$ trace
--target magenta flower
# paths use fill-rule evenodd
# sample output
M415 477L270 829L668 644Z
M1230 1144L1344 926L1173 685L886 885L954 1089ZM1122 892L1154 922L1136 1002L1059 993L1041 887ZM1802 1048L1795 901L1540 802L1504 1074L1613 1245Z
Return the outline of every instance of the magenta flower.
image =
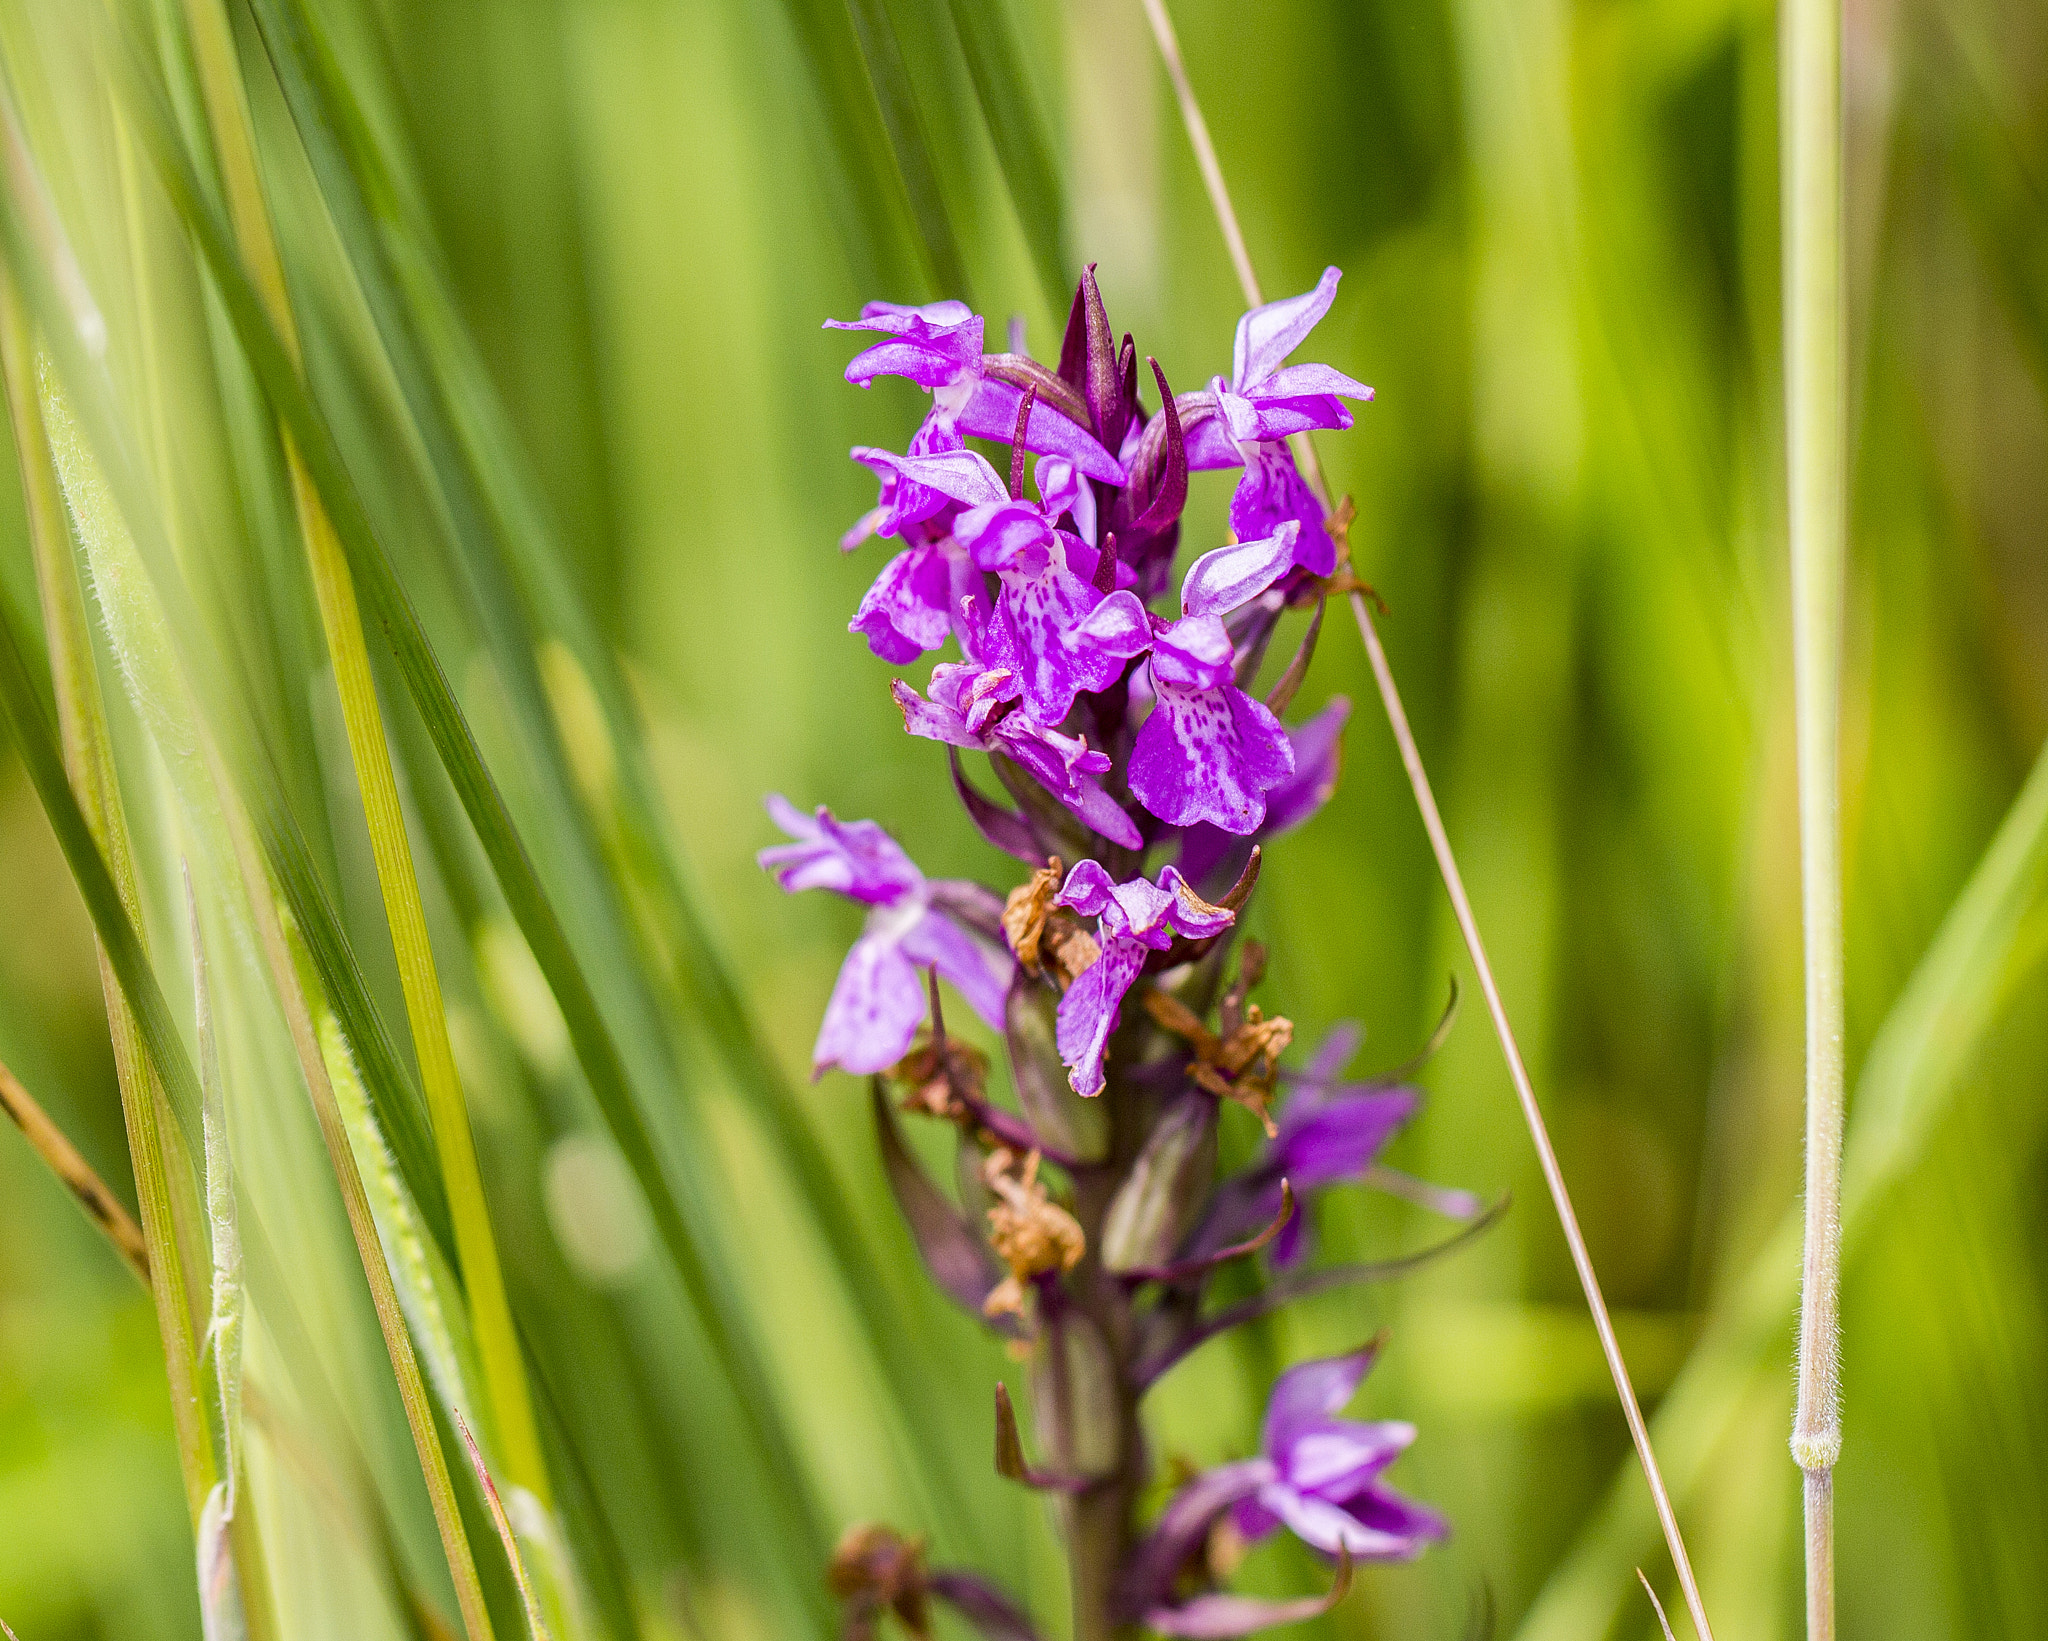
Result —
M1153 637L1149 671L1155 702L1133 745L1128 778L1131 794L1153 815L1175 827L1206 824L1238 837L1252 834L1266 821L1267 795L1295 773L1294 751L1273 712L1236 686L1236 656L1221 616L1264 593L1293 567L1300 525L1290 519L1272 537L1219 549L1195 561L1182 586L1183 619L1158 628Z
M1373 1346L1349 1355L1301 1364L1276 1381L1264 1423L1260 1456L1208 1469L1181 1489L1124 1565L1117 1598L1119 1614L1163 1635L1220 1641L1319 1616L1337 1595L1278 1603L1213 1591L1175 1600L1175 1585L1198 1559L1215 1523L1227 1510L1240 1534L1256 1541L1283 1524L1318 1552L1370 1561L1408 1561L1449 1532L1442 1517L1385 1486L1379 1475L1415 1438L1414 1426L1403 1423L1358 1423L1333 1417L1354 1394L1374 1356Z
M1076 978L1058 1004L1055 1042L1075 1092L1087 1098L1101 1093L1105 1081L1103 1063L1108 1041L1117 1024L1123 999L1142 971L1149 952L1170 949L1176 934L1195 940L1219 934L1234 921L1234 913L1199 899L1172 865L1163 869L1156 885L1140 877L1118 885L1096 860L1082 860L1073 867L1054 903L1096 920L1100 957Z
M1041 460L1036 471L1041 500L1014 498L989 463L974 452L962 450L930 457L885 458L898 472L953 499L965 509L952 520L953 536L979 570L996 573L1002 586L993 611L977 633L963 636L963 646L1014 677L1032 717L1045 726L1063 722L1077 694L1105 690L1151 642L1151 625L1142 604L1127 588L1105 593L1093 583L1100 561L1093 547L1055 522L1072 514L1088 491L1072 464L1060 459Z
M1286 357L1300 346L1331 306L1341 274L1330 266L1312 291L1247 311L1236 326L1231 379L1213 378L1208 395L1215 413L1192 422L1186 438L1187 464L1196 471L1241 466L1245 469L1230 507L1231 531L1245 542L1273 535L1287 520L1300 524L1295 563L1312 575L1328 575L1335 569L1335 547L1323 525L1323 510L1301 476L1284 439L1295 432L1348 428L1353 418L1341 399L1371 400L1372 389L1325 365L1285 365Z
M843 962L814 1047L813 1078L832 1065L856 1075L878 1072L898 1062L910 1048L926 1009L924 970L934 967L993 1029L1003 1029L1005 996L1015 967L1007 954L988 945L936 905L935 887L875 821L839 822L823 806L807 817L777 794L765 801L775 823L796 841L760 850L757 860L789 892L825 887L870 907L866 927Z
M1342 767L1342 731L1350 713L1349 699L1336 695L1317 714L1301 725L1283 728L1294 757L1294 773L1267 792L1265 821L1249 839L1235 836L1205 823L1189 828L1183 836L1177 864L1189 881L1199 886L1227 865L1233 880L1251 843L1263 844L1302 825L1312 818L1334 793Z
M1416 1439L1415 1426L1399 1421L1364 1423L1334 1417L1351 1399L1374 1360L1375 1345L1349 1354L1297 1365L1275 1382L1262 1429L1262 1458L1271 1475L1233 1506L1233 1523L1247 1539L1258 1540L1282 1524L1311 1547L1334 1557L1341 1547L1358 1560L1408 1561L1448 1534L1448 1524L1435 1512L1404 1497L1380 1480L1381 1473Z
M1109 755L1089 747L1085 738L1065 735L1038 722L1020 702L1021 686L1012 671L973 663L937 665L925 699L901 680L891 686L909 733L956 746L1004 754L1026 770L1088 828L1127 848L1142 848L1142 838L1131 819L1102 788L1097 778L1112 767Z
M920 307L880 302L867 303L858 321L826 320L825 329L881 331L889 338L859 353L846 368L846 380L865 389L879 375L904 376L934 395L927 425L938 422L951 432L1009 442L1014 432L1022 397L1019 387L986 371L982 349L984 322L959 301L945 301ZM1093 436L1042 399L1034 405L1023 442L1029 450L1063 458L1087 476L1120 486L1125 480L1124 469Z

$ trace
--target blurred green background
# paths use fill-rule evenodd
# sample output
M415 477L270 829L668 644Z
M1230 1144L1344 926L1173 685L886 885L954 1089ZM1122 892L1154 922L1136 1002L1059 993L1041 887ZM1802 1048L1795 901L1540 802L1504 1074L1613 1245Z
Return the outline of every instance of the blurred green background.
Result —
M1173 11L1268 295L1305 290L1328 262L1346 278L1309 351L1379 391L1321 458L1357 503L1356 558L1390 607L1382 627L1645 1402L1655 1408L1706 1340L1712 1369L1663 1424L1709 1609L1724 1640L1798 1633L1797 1477L1787 1455L1792 1330L1781 1227L1801 1176L1799 939L1780 437L1775 14L1747 0L1177 0ZM995 331L1015 311L1042 356L1059 338L945 5L857 0L898 39L969 291L938 290L889 178L880 220L832 122L806 42L855 38L829 0L393 0L324 10L389 99L377 103L574 578L643 698L654 761L701 903L784 1067L797 1080L856 913L824 896L784 898L754 866L765 790L884 822L929 872L1012 880L956 812L936 747L903 737L882 666L843 628L882 554L833 547L873 493L848 444L901 444L921 410L902 383L859 394L838 378L849 344L817 326L868 299L969 294ZM1843 1633L1906 1637L2048 1634L2048 1219L2048 920L2030 855L1999 945L1959 982L1977 1005L1902 1024L1895 1012L2023 784L2048 725L2048 12L2019 0L1859 0L1848 9L1853 518L1845 750L1850 1065L1886 1074L1888 1173L1853 1228L1843 1315L1848 1438L1838 1478ZM1616 1407L1491 1035L1474 1007L1422 1078L1432 1097L1391 1160L1515 1205L1479 1245L1403 1284L1324 1298L1193 1359L1153 1399L1158 1452L1204 1462L1249 1451L1269 1377L1289 1360L1392 1330L1362 1407L1422 1427L1396 1478L1452 1516L1456 1537L1413 1568L1367 1569L1326 1635L1650 1635L1634 1565L1671 1588ZM953 1458L939 1490L909 1463L815 1218L715 1053L684 1054L674 1090L715 1143L731 1242L804 1454L840 1523L883 1517L1012 1582L1056 1635L1064 1621L1060 1553L1037 1504L987 1473L989 1387L1014 1365L920 1285L876 1168L863 1089L835 1075L801 1096L858 1211L870 1281L899 1299L928 1377L915 1413ZM12 1133L0 1134L0 1610L26 1641L198 1633L161 1359L146 1299ZM633 1499L626 1572L651 1634L788 1635L787 1592L817 1572L726 1487L729 1407L645 1314L609 1155L567 1156L478 1099L515 1297L548 1283L614 1318L608 1369L572 1386L601 1488ZM1185 389L1226 368L1239 297L1137 0L1020 0L1000 8L1057 167L1068 257L1098 262L1111 317ZM1319 820L1273 849L1252 925L1274 952L1264 1000L1314 1037L1340 1017L1367 1025L1367 1063L1399 1062L1425 1037L1463 957L1354 633L1333 619L1298 714L1341 692L1355 701L1343 787ZM90 929L35 797L9 754L0 765L0 1054L125 1194L127 1165ZM1329 1255L1382 1257L1434 1234L1413 1213L1337 1191L1318 1222ZM51 61L48 106L90 117L99 79L17 0L11 66ZM1285 1592L1319 1577L1305 1554L1276 1546L1246 1565L1247 1586ZM0 517L10 598L30 607L13 464ZM1187 539L1220 542L1228 477L1198 481ZM461 1000L519 1032L520 1003L486 987ZM1762 1282L1748 1331L1713 1331Z

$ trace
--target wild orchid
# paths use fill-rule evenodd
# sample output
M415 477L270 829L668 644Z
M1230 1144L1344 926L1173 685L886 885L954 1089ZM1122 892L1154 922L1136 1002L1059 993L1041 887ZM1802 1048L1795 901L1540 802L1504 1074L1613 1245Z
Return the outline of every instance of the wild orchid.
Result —
M981 350L983 321L957 301L913 307L874 303L841 327L882 333L846 370L854 384L901 374L932 394L933 406L904 453L856 447L882 494L842 545L879 535L901 541L850 624L883 660L904 666L953 643L959 656L889 686L909 734L946 745L953 787L983 839L1026 869L1006 891L926 878L879 826L769 803L789 842L760 854L785 889L828 888L869 908L827 1007L813 1063L868 1075L888 1179L934 1280L1027 1360L1047 1464L1029 1464L1006 1390L996 1386L998 1468L1062 1500L1072 1559L1076 1635L1096 1639L1143 1625L1170 1635L1228 1637L1312 1614L1342 1594L1354 1562L1409 1559L1448 1529L1381 1480L1414 1427L1337 1419L1370 1365L1371 1350L1290 1370L1275 1386L1259 1454L1193 1476L1147 1527L1152 1462L1140 1412L1146 1390L1200 1343L1296 1297L1370 1279L1369 1268L1313 1265L1304 1217L1327 1186L1397 1180L1377 1159L1420 1100L1397 1082L1342 1082L1358 1038L1340 1031L1305 1067L1289 1067L1293 1023L1253 1002L1265 952L1237 934L1259 878L1263 841L1308 822L1336 788L1347 705L1340 697L1292 729L1282 723L1312 659L1325 595L1341 584L1348 505L1327 517L1296 470L1287 435L1351 424L1342 401L1371 391L1325 365L1286 363L1335 299L1335 268L1308 294L1254 308L1238 324L1230 377L1176 398L1155 361L1156 409L1143 405L1132 338L1116 343L1091 267L1076 294L1057 366ZM872 1525L852 1529L832 1570L851 1634L868 1634L890 1611L918 1635L934 1600L1005 1641L1034 1634L1018 1608L979 1575L926 1567L921 1542ZM1282 1525L1339 1564L1331 1591L1288 1604L1219 1591L1212 1537L1258 1538ZM1191 471L1241 466L1229 539L1193 556L1165 613ZM922 1173L897 1127L897 1109L954 1124L979 1210L957 1205ZM1015 1108L990 1093L986 1058L946 1027L943 985L1004 1040ZM1267 1138L1246 1170L1217 1179L1217 1141L1225 1105L1241 1106ZM1253 690L1282 615L1315 608L1298 652L1262 697ZM1211 1306L1212 1277L1270 1252L1272 1273L1248 1299ZM1005 799L987 796L963 768L961 752L984 754ZM1408 1194L1476 1220L1470 1200L1408 1182Z

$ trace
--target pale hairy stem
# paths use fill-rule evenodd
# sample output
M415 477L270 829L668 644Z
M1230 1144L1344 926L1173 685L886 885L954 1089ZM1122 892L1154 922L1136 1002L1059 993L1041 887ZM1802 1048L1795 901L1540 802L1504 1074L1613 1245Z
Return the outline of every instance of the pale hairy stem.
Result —
M1701 1641L1712 1641L1712 1634L1676 1516L1553 1145L1491 967L1404 705L1362 592L1353 589L1350 598L1383 705L1491 1019L1606 1360L1692 1619ZM1164 0L1143 0L1169 77L1174 86L1209 196L1248 305L1264 301L1210 136L1195 97ZM1304 434L1292 441L1298 457L1326 509L1332 500L1311 440Z
M1805 989L1805 1198L1796 1402L1791 1447L1804 1478L1806 1612L1808 1641L1831 1641L1835 1633L1832 1472L1841 1448L1838 1336L1844 1074L1839 738L1846 517L1846 430L1844 216L1840 0L1787 0L1783 13L1782 215L1787 469Z

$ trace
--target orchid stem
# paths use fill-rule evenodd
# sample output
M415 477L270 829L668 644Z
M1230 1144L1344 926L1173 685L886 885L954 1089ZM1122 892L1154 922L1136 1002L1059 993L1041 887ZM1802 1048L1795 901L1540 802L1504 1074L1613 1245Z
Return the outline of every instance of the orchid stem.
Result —
M1838 1330L1844 1077L1839 738L1846 499L1841 0L1787 0L1784 11L1782 156L1786 426L1796 734L1805 979L1805 1213L1796 1405L1791 1448L1804 1477L1807 1641L1831 1641L1835 1633L1832 1472L1841 1448Z
M1472 962L1606 1359L1699 1640L1713 1639L1683 1538L1576 1214L1486 952L1454 854L1394 678L1362 592L1353 589L1350 598L1375 680L1462 936ZM1193 91L1164 0L1143 0L1169 78L1174 86L1194 153L1247 302L1256 307L1264 300L1210 136ZM1296 454L1326 510L1332 499L1310 438L1304 433L1292 441Z

